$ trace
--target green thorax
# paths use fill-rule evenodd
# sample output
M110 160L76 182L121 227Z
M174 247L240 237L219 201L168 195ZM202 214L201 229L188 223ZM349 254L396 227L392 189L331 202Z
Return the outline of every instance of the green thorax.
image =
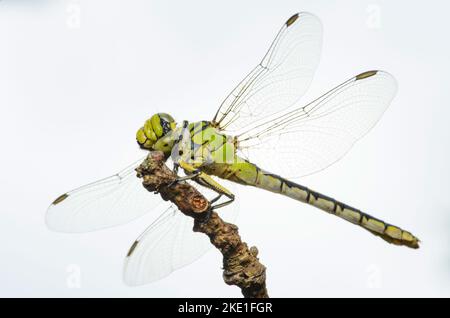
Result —
M191 122L185 127L179 125L169 133L161 138L154 144L153 149L163 151L167 156L171 156L175 160L182 160L196 167L200 168L207 165L216 164L230 164L240 160L236 153L236 143L234 138L221 132L207 121Z
M195 164L202 166L212 164L231 163L235 162L237 158L236 153L236 146L235 139L231 136L224 134L214 127L207 121L200 121L198 122L190 123L188 126L189 133L191 140L190 150L191 160L194 159Z

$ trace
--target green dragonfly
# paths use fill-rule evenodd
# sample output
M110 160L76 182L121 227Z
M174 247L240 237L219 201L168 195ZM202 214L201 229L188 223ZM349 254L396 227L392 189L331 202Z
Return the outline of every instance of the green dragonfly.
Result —
M136 138L141 149L163 151L167 159L172 161L176 171L183 170L180 181L191 180L218 194L213 200L215 209L233 206L234 194L222 181L252 186L286 196L298 201L309 204L361 227L390 243L415 248L419 248L419 240L409 232L371 216L355 208L296 183L290 180L322 170L340 159L352 146L376 124L396 93L396 81L389 73L382 71L367 71L347 80L318 98L300 106L297 101L307 90L319 61L322 39L322 25L316 16L304 12L293 15L285 22L261 61L226 97L211 120L194 122L183 121L178 123L167 113L156 113L137 131ZM63 194L50 205L46 217L47 225L53 230L65 232L85 232L126 223L150 211L162 201L158 196L149 194L142 186L134 171L141 159L124 170L114 175ZM159 217L132 245L125 261L124 280L131 285L139 285L159 279L200 257L210 245L200 234L192 232L192 220L182 215L172 206L167 208L163 206Z

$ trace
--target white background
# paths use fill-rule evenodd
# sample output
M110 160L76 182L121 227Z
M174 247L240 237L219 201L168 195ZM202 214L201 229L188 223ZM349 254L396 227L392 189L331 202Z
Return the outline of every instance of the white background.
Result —
M1 145L0 296L57 296L64 297L121 296L156 297L183 296L240 297L240 289L223 284L221 273L221 255L214 249L200 260L153 284L135 288L124 286L121 277L123 259L130 245L152 219L144 217L125 226L84 234L60 234L47 230L44 221L46 207L58 195L74 187L116 172L142 155L135 142L135 132L149 116L158 111L170 112L178 120L210 119L223 98L260 59L280 27L296 11L309 11L320 17L324 27L323 54L314 81L303 103L357 73L371 69L384 69L393 74L399 82L398 94L380 122L345 158L323 172L300 180L303 184L413 232L424 242L419 250L393 246L344 221L290 199L251 188L239 188L241 214L237 222L243 239L260 250L260 259L267 267L267 282L270 295L275 297L324 296L450 296L450 236L449 101L449 6L443 1L143 1L102 0L30 1L1 0L0 5L0 139Z

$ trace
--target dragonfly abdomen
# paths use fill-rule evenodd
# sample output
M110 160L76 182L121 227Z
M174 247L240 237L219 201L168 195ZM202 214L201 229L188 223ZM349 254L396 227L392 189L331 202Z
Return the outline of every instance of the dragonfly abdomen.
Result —
M299 201L309 204L329 213L344 219L352 223L360 226L390 243L398 245L404 245L413 248L419 248L419 240L409 232L404 230L399 227L392 225L354 208L332 198L295 183L276 175L265 173L261 171L260 181L259 187L270 189L279 189L279 193Z
M242 162L223 166L220 168L220 174L215 174L220 177L243 184L253 186L276 193L284 195L291 198L311 205L331 214L335 215L361 227L378 236L390 243L407 246L413 248L419 248L419 240L409 232L398 227L387 223L348 205L298 184L279 176L265 171L253 164L248 162Z

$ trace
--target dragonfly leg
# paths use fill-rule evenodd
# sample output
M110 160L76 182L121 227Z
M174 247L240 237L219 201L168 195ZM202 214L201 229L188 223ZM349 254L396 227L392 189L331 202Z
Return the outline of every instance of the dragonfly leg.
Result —
M215 198L210 201L211 205L212 204L218 201L222 196L222 194L219 194L219 195L215 197Z
M173 170L172 170L175 175L179 175L178 174L179 165L176 163L174 163Z
M198 178L194 180L201 185L214 191L219 194L216 197L210 201L211 204L216 203L222 196L226 196L229 200L226 201L221 203L217 204L211 206L210 211L224 207L232 203L235 199L235 198L234 194L229 191L229 190L225 188L209 176L209 175L202 173Z
M221 208L232 203L234 200L235 199L233 194L232 194L229 200L215 205L212 205L208 211L207 210L205 217L200 221L203 223L207 222L211 216L212 212L217 209ZM218 201L223 195L221 193L209 202L212 204Z
M227 189L221 185L207 174L203 172L191 165L185 162L180 162L179 166L180 165L185 171L193 173L188 175L189 179L194 179L197 183L210 189L218 193L218 196L211 201L212 204L216 202L224 195L230 200L214 205L212 205L210 210L221 208L233 202L235 198L234 194Z
M192 173L182 177L178 177L175 182L177 182L189 180L194 179L201 175L201 172L200 171L196 171Z
M185 181L197 178L201 173L198 169L197 171L196 171L192 173L182 177L178 177L172 182L168 185L169 187L172 186L177 183L183 181Z
M218 204L211 207L211 210L216 209L218 209L226 206L232 203L235 199L235 197L233 193L231 196L226 196L230 199L226 201ZM216 201L222 196L220 195L215 199L217 199Z

